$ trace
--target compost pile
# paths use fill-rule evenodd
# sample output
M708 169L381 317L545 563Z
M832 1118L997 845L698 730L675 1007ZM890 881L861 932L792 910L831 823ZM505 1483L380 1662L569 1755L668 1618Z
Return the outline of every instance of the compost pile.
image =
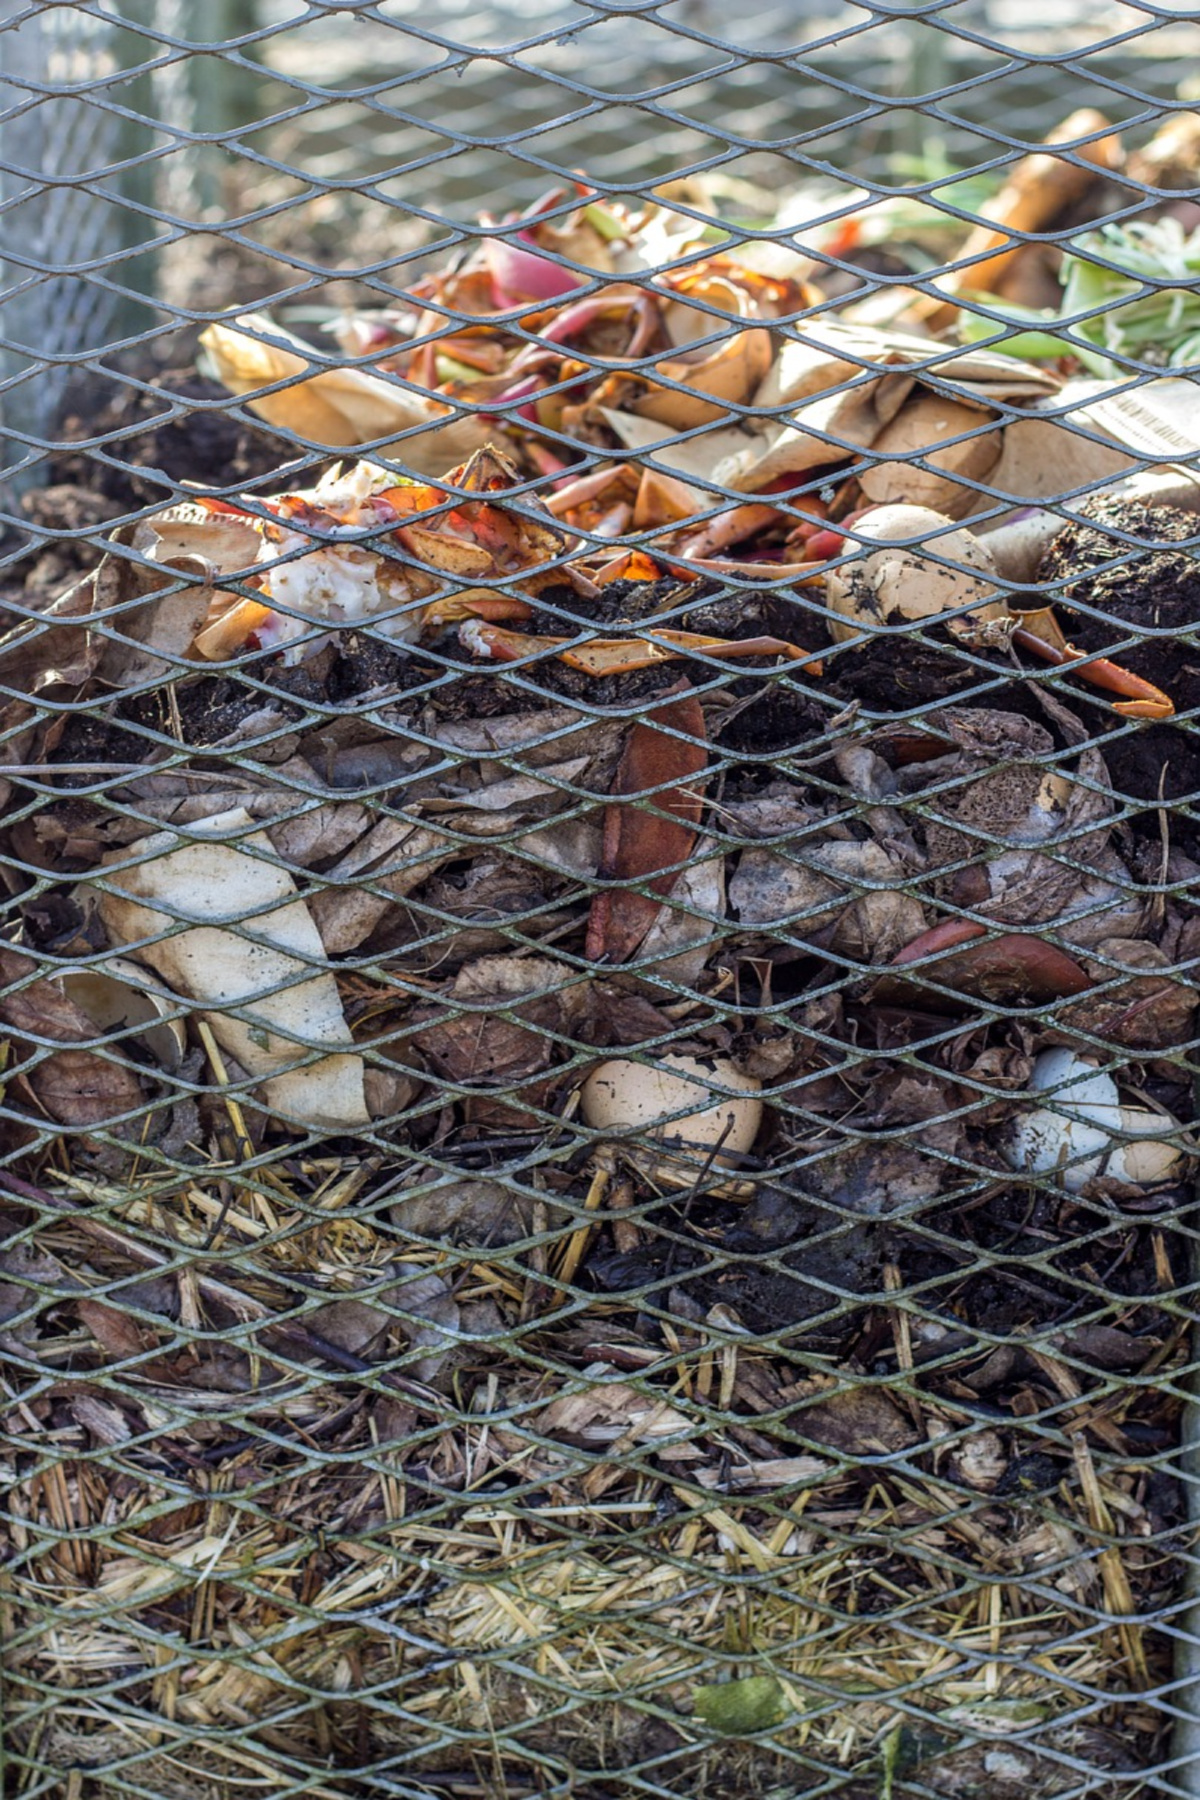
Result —
M343 457L298 481L275 441L242 427L167 507L109 493L87 521L123 514L102 558L0 642L9 928L1 950L6 1071L2 1316L15 1458L9 1664L15 1725L53 1683L57 1709L20 1741L59 1767L127 1764L135 1786L189 1800L303 1778L310 1794L366 1794L381 1767L440 1793L544 1793L572 1766L575 1794L805 1792L841 1765L848 1795L1073 1793L1083 1762L1114 1796L1156 1755L1164 1719L1136 1696L1170 1674L1169 1642L1148 1624L1175 1596L1183 1495L1162 1460L1177 1441L1187 1340L1200 842L1192 735L1199 486L1098 426L1071 436L1076 342L1030 361L944 337L957 297L907 291L901 325L828 312L814 272L762 269L698 241L681 214L634 217L587 194L552 196L460 267L433 272L396 313L341 317L332 354L253 317L210 329L206 364L265 420ZM49 520L69 504L70 472L30 506Z

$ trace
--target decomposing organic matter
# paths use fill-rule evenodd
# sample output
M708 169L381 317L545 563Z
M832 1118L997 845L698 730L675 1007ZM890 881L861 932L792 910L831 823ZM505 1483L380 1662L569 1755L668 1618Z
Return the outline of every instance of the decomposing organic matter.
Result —
M206 365L271 433L180 467L149 432L137 485L71 501L74 467L29 501L31 523L86 516L53 569L39 556L0 645L4 869L0 1309L14 1466L9 1663L18 1749L73 1772L128 1768L133 1788L204 1800L250 1785L333 1794L395 1782L462 1794L806 1793L841 1768L850 1794L1038 1795L1117 1795L1158 1752L1169 1659L1186 1506L1175 1472L1193 1275L1200 766L1191 731L1200 483L1080 378L1070 326L1049 303L999 343L971 333L1079 275L1078 208L1109 206L1122 151L1105 119L1077 116L1001 183L970 233L958 208L843 195L836 233L766 227L743 256L698 225L692 198L621 205L581 180L503 218L378 307L378 283L302 337L243 310L205 330ZM833 283L885 246L890 307ZM1097 355L1123 357L1147 321L1125 290ZM1180 429L1175 379L1138 382L1138 405ZM1190 139L1156 143L1166 193Z

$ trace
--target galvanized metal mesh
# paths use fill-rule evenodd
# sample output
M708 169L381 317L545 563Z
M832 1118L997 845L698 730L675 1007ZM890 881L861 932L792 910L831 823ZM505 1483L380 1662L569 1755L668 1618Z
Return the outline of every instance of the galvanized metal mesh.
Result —
M1179 1796L1196 1793L1195 1451L1196 697L1195 267L1180 246L1200 219L1193 17L1164 6L664 4L62 6L0 7L4 404L3 858L0 1354L3 1358L5 1792L29 1797L436 1796ZM1060 263L1099 222L1172 221L1175 263L1058 314ZM1169 695L1173 717L1120 713L1072 655L1048 663L1011 628L1053 602L1077 643ZM534 217L558 293L502 295L510 380L480 397L478 268L511 282ZM972 239L1016 168L1067 120L1040 176L1064 201ZM850 501L935 498L953 520L891 532L887 581L862 572L874 528ZM660 209L660 255L612 269L620 203ZM270 497L310 490L337 454L385 472L279 515ZM755 503L771 556L740 562L729 511ZM995 252L1024 244L1024 309L996 281ZM661 337L670 294L694 314L678 360ZM563 365L562 298L597 305ZM912 426L915 404L965 408L959 429ZM995 551L986 614L968 531ZM1125 267L1111 237L1086 253L1102 277ZM926 557L896 612L899 564ZM511 463L467 460L490 437Z

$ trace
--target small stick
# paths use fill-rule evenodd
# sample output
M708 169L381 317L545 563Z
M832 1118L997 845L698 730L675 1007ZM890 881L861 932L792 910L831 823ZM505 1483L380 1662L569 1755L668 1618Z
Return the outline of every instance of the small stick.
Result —
M578 1227L567 1241L559 1266L555 1272L555 1280L566 1285L573 1280L594 1230L594 1225L590 1223ZM605 1195L612 1172L601 1163L595 1169L584 1203L585 1210L590 1213L598 1209ZM566 1304L570 1296L563 1292L559 1304Z
M205 1020L197 1022L197 1029L216 1080L222 1091L222 1098L232 1127L239 1152L243 1160L251 1160L254 1154L253 1140L247 1127L241 1106L230 1091L230 1077L211 1028Z
M1101 1575L1106 1609L1112 1617L1132 1676L1137 1687L1146 1689L1153 1685L1147 1661L1142 1631L1137 1616L1137 1609L1120 1552L1115 1544L1109 1543L1100 1548L1097 1560ZM1090 1524L1094 1532L1111 1538L1114 1534L1113 1520L1103 1495L1090 1450L1082 1430L1072 1430L1070 1437Z
M6 1171L0 1186L0 1202L5 1198L20 1200L67 1217L85 1235L104 1247L150 1268L161 1269L170 1265L172 1259L153 1247L81 1210L68 1198L34 1186ZM196 1272L196 1286L205 1298L228 1309L243 1322L271 1321L271 1311L263 1304L203 1272Z
M614 1244L620 1254L630 1254L639 1248L641 1237L640 1229L635 1220L625 1218L619 1215L632 1207L634 1198L632 1183L626 1178L616 1184L610 1198L610 1211L618 1216L613 1219L612 1228Z
M897 1305L888 1307L898 1367L904 1375L911 1378L915 1368L912 1346L910 1320L905 1310ZM889 1261L883 1267L885 1290L891 1294L902 1292L904 1283L899 1264ZM925 1423L921 1408L915 1393L910 1388L903 1398L917 1428L924 1433Z

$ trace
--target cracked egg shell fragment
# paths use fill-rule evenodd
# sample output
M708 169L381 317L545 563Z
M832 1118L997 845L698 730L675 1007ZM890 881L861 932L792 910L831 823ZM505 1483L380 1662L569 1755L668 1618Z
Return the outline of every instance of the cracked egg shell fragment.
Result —
M970 609L969 614L948 619L946 628L959 638L977 634L980 626L1001 625L1009 615L996 590L996 570L989 552L979 539L943 515L918 506L886 505L869 511L854 523L852 535L863 543L863 555L826 573L826 604L837 617L829 622L830 635L839 643L858 640L863 629L915 623Z
M633 1159L668 1186L691 1186L708 1164L729 1169L734 1159L751 1151L762 1122L761 1080L744 1073L729 1058L670 1054L651 1064L623 1058L610 1059L594 1069L582 1086L581 1110L584 1121L596 1129L622 1134L637 1133L664 1146L663 1155L642 1146L633 1149Z
M1047 1094L1047 1104L1024 1112L1010 1125L1001 1149L1011 1168L1029 1175L1055 1175L1069 1193L1077 1193L1102 1176L1131 1186L1154 1187L1182 1178L1193 1158L1192 1151L1166 1139L1181 1132L1180 1123L1168 1112L1123 1102L1116 1081L1089 1061L1062 1047L1043 1052L1037 1059L1030 1081L1032 1091Z

